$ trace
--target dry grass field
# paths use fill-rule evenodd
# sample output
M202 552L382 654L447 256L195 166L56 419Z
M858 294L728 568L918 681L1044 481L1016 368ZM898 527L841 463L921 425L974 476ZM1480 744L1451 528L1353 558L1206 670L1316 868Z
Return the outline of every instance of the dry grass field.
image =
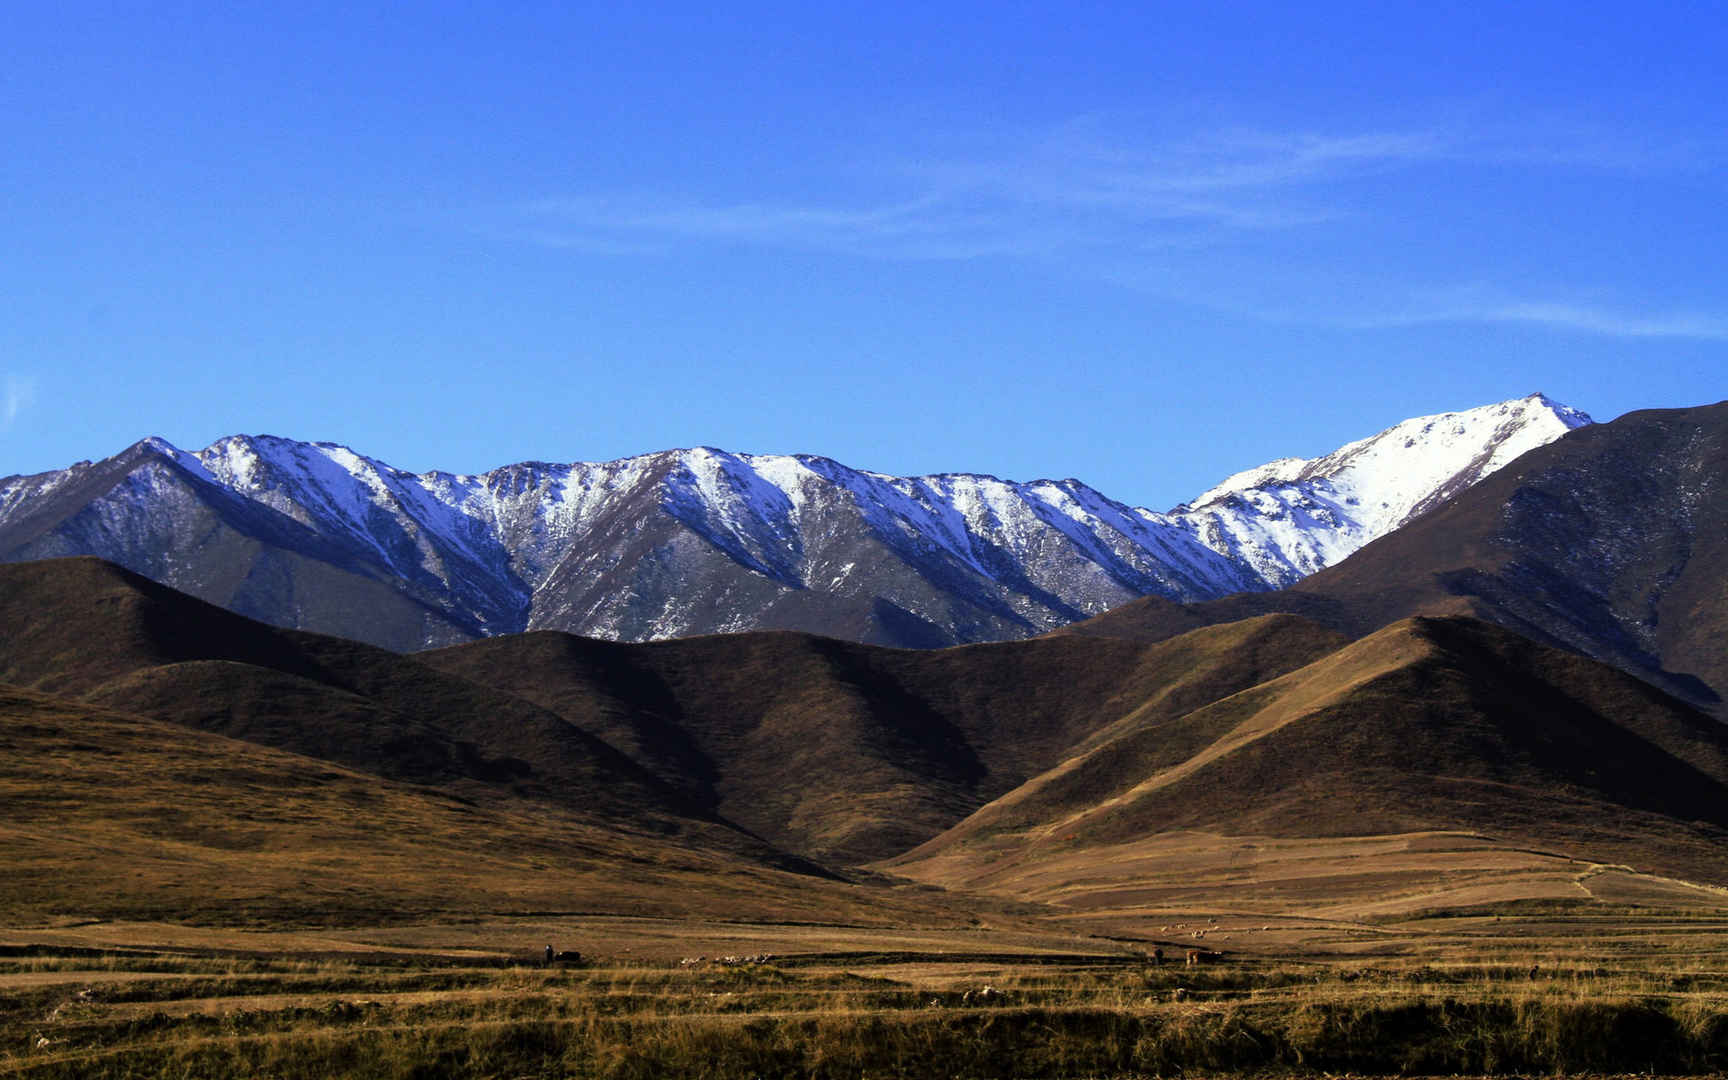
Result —
M1064 888L1036 903L1037 878L1019 879L1020 904L884 881L868 887L898 898L899 923L877 908L873 925L838 918L782 922L733 916L489 915L279 928L69 919L0 931L0 1076L37 1077L1008 1077L1142 1077L1175 1075L1712 1074L1728 1070L1728 894L1713 888L1442 834L1305 843L1192 835L1116 853L1116 871L1146 882L1141 890ZM544 965L547 945L582 959ZM1049 882L1060 883L1083 868L1049 866ZM1185 964L1186 949L1205 952L1199 966Z
M1391 927L1404 943L1393 951L1361 949L1385 924L1287 919L1281 946L1225 954L1198 968L1148 962L1149 945L1026 926L940 931L613 917L271 932L102 923L0 933L0 1077L514 1077L813 1076L1114 1077L1204 1074L1711 1073L1728 1067L1728 911L1621 909L1584 917L1563 912L1423 918ZM547 942L585 953L581 961L544 966L538 954Z

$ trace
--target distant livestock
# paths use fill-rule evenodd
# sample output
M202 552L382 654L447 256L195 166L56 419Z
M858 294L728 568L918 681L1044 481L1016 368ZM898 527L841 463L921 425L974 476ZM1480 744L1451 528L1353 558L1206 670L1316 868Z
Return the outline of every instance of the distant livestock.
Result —
M710 958L703 956L686 957L679 960L679 966L687 968L703 966L710 963L725 966L738 966L748 964L767 964L776 959L775 954L763 953L747 955L729 955Z

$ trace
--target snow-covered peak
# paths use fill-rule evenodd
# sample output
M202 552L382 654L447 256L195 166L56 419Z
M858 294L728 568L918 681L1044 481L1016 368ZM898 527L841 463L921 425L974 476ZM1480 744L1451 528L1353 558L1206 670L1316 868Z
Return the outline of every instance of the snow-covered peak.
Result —
M1592 424L1593 420L1587 413L1556 401L1539 391L1526 396L1523 401L1532 403L1550 411L1570 430Z
M1170 514L1189 523L1212 549L1246 559L1271 583L1280 587L1338 561L1482 479L1523 454L1592 421L1586 414L1537 394L1468 410L1413 418L1315 459L1283 459L1236 474Z
M1243 471L1167 514L1129 507L1075 479L1017 482L975 472L896 477L812 455L749 454L698 446L599 462L525 462L475 474L404 471L338 443L236 434L192 454L152 437L109 460L133 478L109 491L91 515L67 505L49 516L68 524L18 557L86 553L112 559L214 600L293 625L342 633L354 628L317 621L352 608L351 598L314 595L355 574L405 593L427 620L378 639L396 643L546 628L637 639L770 626L881 634L896 642L986 641L1049 629L1148 593L1186 602L1287 585L1345 556L1528 450L1590 420L1536 393L1524 399L1409 420L1317 459L1285 458ZM56 473L0 481L0 530L55 500L76 498L86 464ZM242 571L221 561L255 549L259 566ZM284 566L325 566L286 585Z
M1469 473L1474 481L1524 453L1592 421L1586 414L1537 394L1468 410L1413 418L1315 459L1284 458L1235 474L1185 505L1196 510L1237 494L1304 481L1327 480L1361 500L1384 507L1393 527L1450 479Z

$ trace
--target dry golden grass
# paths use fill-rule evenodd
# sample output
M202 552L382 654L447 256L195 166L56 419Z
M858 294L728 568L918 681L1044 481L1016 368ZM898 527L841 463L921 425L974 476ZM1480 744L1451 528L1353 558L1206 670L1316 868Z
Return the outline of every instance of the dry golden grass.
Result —
M1257 865L1260 840L1277 849L1285 839L1345 845L1380 835L1459 832L1496 846L1577 859L1632 863L1672 876L1728 885L1728 740L1720 724L1622 673L1470 620L1418 619L1391 625L1307 665L1182 714L1134 713L1102 730L1064 762L992 802L943 834L881 865L923 880L1062 902L1116 886L1180 900L1215 879L1161 871L1154 860L1132 870L1121 864L1146 837L1156 846L1181 845L1186 834L1211 834L1218 854ZM1447 877L1479 879L1487 870L1425 855L1413 861L1411 880L1395 880L1376 868L1353 891L1391 901L1443 887ZM1277 903L1281 875L1244 868L1232 876L1260 902ZM1287 876L1306 878L1350 901L1349 874L1322 867ZM1566 887L1530 879L1538 897Z
M0 1077L502 1077L796 1076L1129 1077L1194 1073L1356 1073L1707 1072L1728 1066L1728 972L1721 960L1608 967L1572 951L1542 956L1532 974L1527 954L1342 962L1332 959L1238 961L1191 971L1120 953L1058 958L1035 953L908 960L892 953L801 954L762 964L680 966L603 957L582 968L481 964L474 957L357 953L334 959L275 952L49 952L0 957ZM690 925L692 945L714 927Z
M1229 836L1195 831L1162 834L1123 844L1055 850L1033 860L1015 843L957 845L923 859L896 863L895 871L927 883L1051 905L1054 920L1075 930L1187 947L1198 943L1225 951L1278 955L1294 950L1416 952L1442 946L1467 948L1476 935L1498 936L1497 915L1546 911L1563 916L1584 934L1641 932L1662 936L1657 913L1677 913L1691 934L1718 923L1728 927L1728 890L1542 852L1465 833L1431 833L1323 839Z
M866 887L779 871L683 838L664 837L538 802L473 802L437 789L384 780L323 761L15 688L0 691L0 925L21 926L79 917L261 926L289 924L359 925L533 912L745 915L754 919L951 925L966 918L934 892Z

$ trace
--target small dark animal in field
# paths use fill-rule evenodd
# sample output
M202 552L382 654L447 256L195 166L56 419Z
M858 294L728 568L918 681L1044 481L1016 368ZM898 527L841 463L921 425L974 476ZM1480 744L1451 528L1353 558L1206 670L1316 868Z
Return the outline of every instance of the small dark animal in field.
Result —
M552 958L552 962L559 964L580 964L582 961L582 954L578 951L570 950L568 951L559 951Z
M544 954L544 962L548 967L554 962L555 954L553 946L549 944L545 947Z
M1150 956L1153 966L1161 966L1163 959L1163 951L1161 947L1155 947Z
M1173 996L1174 1000L1178 1002L1186 1001L1189 992L1184 987L1177 987L1174 991Z
M1539 964L1534 964L1529 968L1528 977L1532 980L1534 980L1539 976Z

